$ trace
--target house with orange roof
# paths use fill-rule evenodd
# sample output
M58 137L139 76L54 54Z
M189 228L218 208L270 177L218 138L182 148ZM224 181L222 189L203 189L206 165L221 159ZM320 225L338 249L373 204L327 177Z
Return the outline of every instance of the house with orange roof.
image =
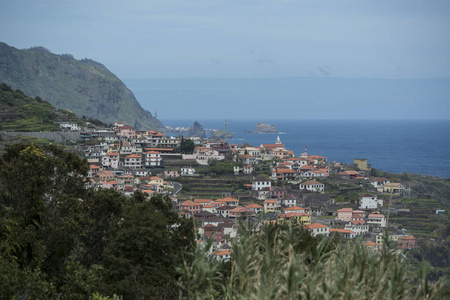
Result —
M358 176L359 178L359 173L357 171L351 170L347 170L349 171L343 171L337 174L343 179L352 180L357 178Z
M287 213L306 213L305 208L304 208L297 206L292 206L294 207L290 207L283 210Z
M282 159L292 157L294 156L294 153L292 151L284 149L274 148L276 149L272 149L272 153L274 158L277 157L280 159Z
M201 207L202 211L206 211L212 213L212 214L216 214L217 212L216 207L212 204L206 204Z
M347 222L344 229L346 229L354 231L356 235L364 234L369 232L369 225L363 220L355 220Z
M315 180L310 180L300 183L299 188L300 190L304 190L312 192L324 192L324 184Z
M338 221L345 221L347 222L352 220L352 215L353 209L351 208L343 208L336 211L336 218L334 218Z
M308 225L303 226L310 231L313 236L322 235L329 236L330 232L329 231L330 227L319 223L312 223Z
M162 186L164 185L164 181L163 178L155 176L151 177L150 178L149 184L152 185Z
M229 211L229 218L236 218L240 217L245 218L251 217L255 215L255 211L249 208L240 206L238 206Z
M101 187L104 189L113 189L117 191L118 191L118 186L119 182L117 181L110 181L106 182L102 182L101 185L102 183Z
M356 237L356 233L354 231L346 229L342 229L330 228L329 230L330 234L337 234L343 236L348 239L350 239Z
M377 252L381 250L383 245L383 244L376 243L371 241L366 241L368 242L363 242L362 245L367 247L367 248L372 250L373 252Z
M195 199L194 202L197 203L201 204L202 206L213 203L214 201L211 199Z
M115 132L116 135L122 137L130 139L134 138L136 135L135 131L133 127L128 125L122 125L122 126L114 128Z
M255 214L259 213L263 211L263 206L262 206L258 204L253 203L248 205L247 205L244 207L251 209L255 212Z
M142 168L142 158L140 155L134 154L132 154L125 157L125 159L124 166L127 167L134 169L138 169Z
M230 261L231 257L231 252L228 250L219 250L215 252L214 252L213 256L219 261L226 262Z
M115 177L114 173L113 173L110 171L105 170L97 173L98 177L99 177L100 181L105 182L112 181Z
M282 221L287 221L292 222L296 224L308 225L311 224L311 215L307 213L297 213L289 212L287 213L283 213L278 215L279 220Z
M267 199L265 200L264 201L264 213L273 212L274 212L280 209L280 205L278 201L279 200Z
M97 176L100 171L101 171L99 166L91 164L90 166L89 164L89 176L92 178Z
M237 206L239 201L239 200L234 198L230 196L224 198L215 200L215 202L225 204L223 205Z
M272 171L272 179L276 180L287 181L297 181L298 179L298 174L296 171L286 168L274 168Z
M181 211L186 211L192 214L194 214L200 212L201 210L202 205L200 203L196 203L190 200L186 200L188 201L185 201L180 204L179 203L178 209Z
M369 225L377 227L382 227L380 228L386 227L386 217L382 214L377 211L373 213L368 215L367 222Z

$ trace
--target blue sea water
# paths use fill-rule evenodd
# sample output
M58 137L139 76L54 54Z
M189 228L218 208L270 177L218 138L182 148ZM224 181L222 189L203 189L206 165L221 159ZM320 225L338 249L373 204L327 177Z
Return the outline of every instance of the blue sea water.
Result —
M307 144L308 154L314 154L327 157L330 162L352 163L354 158L367 158L372 167L385 171L396 173L406 172L450 178L450 120L262 120L267 124L274 124L277 128L280 134L244 134L244 130L252 130L260 120L227 120L227 128L235 136L227 142L241 144L245 142L257 147L263 143L273 143L279 135L286 148L293 151L296 156L303 153ZM206 129L224 129L224 120L196 120ZM195 120L162 120L165 125L190 127Z

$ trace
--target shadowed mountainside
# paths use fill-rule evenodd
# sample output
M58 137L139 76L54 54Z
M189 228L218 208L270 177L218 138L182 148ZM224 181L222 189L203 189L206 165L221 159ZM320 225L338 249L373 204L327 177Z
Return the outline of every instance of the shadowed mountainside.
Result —
M109 71L106 67L99 63L89 59L75 60L71 54L57 55L42 47L35 47L23 50L17 49L0 42L0 81L9 85L14 89L19 89L29 96L34 97L38 96L49 101L55 107L68 110L80 116L85 116L89 118L95 118L107 123L112 123L120 121L133 126L137 129L156 129L162 127L162 123L140 105L133 94L118 77Z

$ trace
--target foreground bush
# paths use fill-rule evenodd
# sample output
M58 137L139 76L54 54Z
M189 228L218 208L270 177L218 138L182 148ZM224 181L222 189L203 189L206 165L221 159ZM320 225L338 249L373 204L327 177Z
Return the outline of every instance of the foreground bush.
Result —
M450 295L448 282L440 281L433 286L428 285L425 274L418 278L413 278L401 254L387 247L379 253L374 253L359 242L338 243L333 239L316 239L301 229L287 225L268 226L259 233L252 233L248 230L242 230L241 238L233 244L231 264L221 263L207 257L206 250L197 249L192 263L184 265L180 271L182 275L180 284L184 289L185 299L447 299Z

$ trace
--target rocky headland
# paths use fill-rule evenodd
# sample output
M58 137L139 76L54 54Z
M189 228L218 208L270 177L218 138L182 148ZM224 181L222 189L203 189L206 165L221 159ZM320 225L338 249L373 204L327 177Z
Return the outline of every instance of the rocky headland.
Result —
M259 122L255 127L253 131L253 133L276 133L278 132L275 126L270 124L266 124L262 122Z

